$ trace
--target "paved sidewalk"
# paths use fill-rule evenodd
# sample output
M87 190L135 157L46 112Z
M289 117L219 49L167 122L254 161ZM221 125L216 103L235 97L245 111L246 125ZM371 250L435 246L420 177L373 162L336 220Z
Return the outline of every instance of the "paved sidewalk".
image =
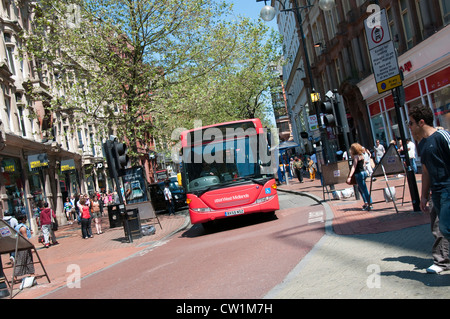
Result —
M382 202L374 205L374 210L370 212L360 210L363 202L354 198L324 201L320 181L311 182L306 177L304 184L292 179L290 185L279 185L279 191L299 192L315 198L322 203L327 213L326 234L307 255L288 275L281 283L268 292L265 298L274 299L327 299L331 298L380 299L427 298L437 299L450 297L450 272L444 272L440 275L427 274L425 269L432 264L431 248L434 242L429 223L429 215L413 211L408 186L406 181L405 197L403 206L399 200L397 213L392 203ZM383 198L382 191L376 191L372 195L375 202ZM379 179L374 184L374 189L385 186L385 182ZM403 178L388 182L391 184L403 184ZM337 190L349 187L349 185L336 185ZM416 175L420 192L420 175ZM403 190L397 187L397 194Z
M373 210L369 211L363 211L362 207L364 203L362 199L356 200L354 196L346 199L332 200L332 194L327 194L323 195L323 190L320 180L316 180L312 181L308 178L304 178L304 183L299 183L297 179L293 179L289 180L289 185L283 184L277 188L281 191L285 191L298 193L313 197L322 203L327 203L330 207L332 211L332 229L335 234L342 235L365 234L386 232L429 223L429 215L421 212L414 212L409 189L407 181L402 177L389 178L389 186L396 186L396 204L399 213L396 212L393 202L385 202L383 192L383 188L387 187L384 178L377 178L372 185L372 190ZM336 191L353 187L344 183L335 185ZM420 195L421 179L421 175L417 173L416 178ZM405 182L403 205L401 199L403 192L403 185ZM370 189L370 182L367 178L367 185Z
M21 284L14 284L14 299L28 299L37 298L72 281L75 273L79 270L81 278L87 276L110 266L143 250L149 250L154 246L161 245L175 233L189 226L189 216L179 213L174 216L168 216L164 214L158 214L161 226L155 221L156 234L133 239L133 243L129 243L122 227L110 228L108 216L102 218L103 226L103 234L97 235L93 224L92 226L93 238L87 239L81 239L81 227L77 224L61 226L55 234L59 244L46 249L38 241L37 235L30 240L34 244L48 274L50 278L50 284L45 277L37 279L38 285L21 291L17 289ZM36 276L44 273L40 264L35 264ZM4 254L2 260L4 267L11 266L7 258ZM12 269L6 269L5 273L9 281L11 279ZM33 253L34 261L38 260Z

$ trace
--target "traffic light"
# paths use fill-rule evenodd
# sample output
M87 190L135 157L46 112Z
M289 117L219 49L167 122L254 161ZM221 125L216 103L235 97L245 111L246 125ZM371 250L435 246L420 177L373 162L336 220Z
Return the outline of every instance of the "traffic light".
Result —
M326 102L321 102L321 111L323 114L323 125L326 126L335 126L336 124L336 119L334 115L333 107L333 103L329 101L324 101Z
M121 143L115 140L114 142L113 140L112 155L113 156L115 163L115 167L117 171L119 176L123 175L124 168L125 170L129 164L129 158L127 154L127 147L125 143Z
M124 170L129 166L129 158L127 154L127 147L125 143L121 143L116 140L110 141L112 140L107 140L103 145L107 162L109 171L112 177L116 176L114 175L120 176L124 174Z

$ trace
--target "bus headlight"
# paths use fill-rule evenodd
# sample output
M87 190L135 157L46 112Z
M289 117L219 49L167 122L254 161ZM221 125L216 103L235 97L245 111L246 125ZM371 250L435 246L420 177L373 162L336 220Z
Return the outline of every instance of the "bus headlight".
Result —
M255 203L259 203L257 204L262 203L268 201L274 197L276 195L272 195L272 196L265 197L257 199L255 202Z
M204 212L208 212L213 211L208 207L204 208L193 208L192 210L196 212L202 213Z

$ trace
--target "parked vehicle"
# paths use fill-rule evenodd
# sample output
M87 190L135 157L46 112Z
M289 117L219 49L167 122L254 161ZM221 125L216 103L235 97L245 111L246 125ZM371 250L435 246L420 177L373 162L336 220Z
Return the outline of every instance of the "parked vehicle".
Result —
M152 202L155 211L167 211L167 209L163 191L165 186L164 185L164 181L148 185L149 189L150 195ZM183 187L179 186L178 181L176 177L170 177L169 179L170 181L169 188L172 194L174 201L175 210L179 210L184 207L187 206L186 201L186 194Z

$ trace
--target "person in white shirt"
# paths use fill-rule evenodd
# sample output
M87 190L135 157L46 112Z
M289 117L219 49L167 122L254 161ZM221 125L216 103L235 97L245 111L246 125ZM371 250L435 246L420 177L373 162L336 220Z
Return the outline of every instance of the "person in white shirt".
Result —
M414 143L409 139L407 139L407 146L408 154L410 161L412 167L415 173L416 175L417 173L416 154L416 147Z
M363 147L364 164L364 168L370 178L371 174L372 176L373 171L372 166L371 168L370 157L370 151Z
M379 140L376 140L376 144L374 148L375 152L375 159L377 164L379 163L385 152L385 148L384 147L380 142Z
M170 182L171 181L167 180L165 182L164 195L169 215L175 214L174 211L174 206L171 192L169 188Z

